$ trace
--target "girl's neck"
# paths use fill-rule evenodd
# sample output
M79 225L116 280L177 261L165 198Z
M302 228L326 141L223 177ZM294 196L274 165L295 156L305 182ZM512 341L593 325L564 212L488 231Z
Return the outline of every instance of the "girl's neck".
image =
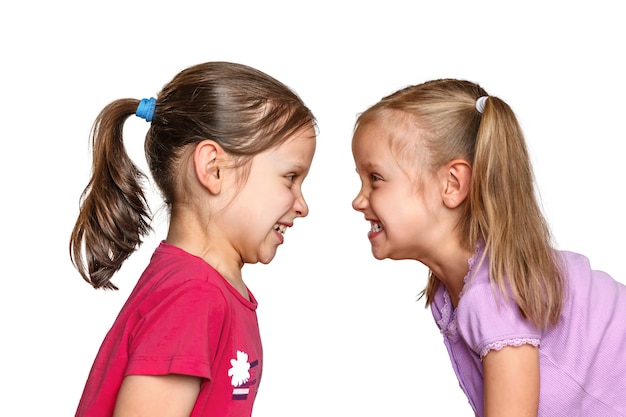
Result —
M242 277L242 271L243 263L232 247L225 245L220 245L219 240L214 236L210 238L198 230L202 230L202 228L186 222L182 223L173 221L170 224L166 241L167 243L178 247L193 255L201 258L219 272L222 277L246 299L250 299L248 291Z
M437 261L430 262L430 264L426 264L433 273L445 287L455 308L456 308L459 302L461 293L465 282L464 281L469 271L469 259L474 255L473 251L466 250L456 246L454 249L442 252Z

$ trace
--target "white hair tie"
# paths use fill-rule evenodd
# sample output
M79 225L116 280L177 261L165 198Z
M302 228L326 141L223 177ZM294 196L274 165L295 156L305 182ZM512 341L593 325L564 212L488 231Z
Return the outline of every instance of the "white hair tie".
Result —
M478 112L481 114L483 113L485 107L485 103L488 97L489 96L480 96L476 101L475 106Z

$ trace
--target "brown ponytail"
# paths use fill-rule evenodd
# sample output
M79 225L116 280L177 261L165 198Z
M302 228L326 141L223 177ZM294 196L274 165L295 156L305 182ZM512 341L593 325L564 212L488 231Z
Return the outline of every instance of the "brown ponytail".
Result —
M150 229L149 223L150 219L149 211L142 187L145 176L130 159L124 147L122 133L125 120L134 113L140 101L133 99L120 99L111 103L102 110L95 121L92 131L93 164L91 177L81 196L80 212L70 238L70 255L73 263L83 278L95 288L118 289L110 280L112 276L141 243L143 237Z

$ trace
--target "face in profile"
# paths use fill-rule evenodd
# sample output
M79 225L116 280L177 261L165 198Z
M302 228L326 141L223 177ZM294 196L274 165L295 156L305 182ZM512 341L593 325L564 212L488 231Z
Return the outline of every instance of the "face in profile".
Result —
M371 121L358 127L353 138L352 150L357 172L361 181L361 187L352 204L353 208L364 215L366 221L370 222L370 229L367 235L375 258L380 259L422 259L428 255L438 238L437 228L441 208L440 187L436 179L429 175L418 154L411 154L417 147L390 146L398 141L414 140L419 133L414 126L410 130L412 137L405 137L407 129L399 127L401 123L386 123L382 121Z
M284 243L287 229L292 227L296 218L308 216L308 208L302 192L302 184L310 169L316 146L316 137L313 125L298 131L280 145L257 155L252 159L246 181L239 190L229 209L225 211L224 219L228 222L228 231L232 245L239 254L244 263L269 263L275 256L278 246Z

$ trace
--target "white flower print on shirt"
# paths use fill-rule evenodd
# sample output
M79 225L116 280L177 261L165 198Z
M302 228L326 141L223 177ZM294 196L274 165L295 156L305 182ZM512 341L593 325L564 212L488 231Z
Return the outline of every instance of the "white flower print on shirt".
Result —
M231 359L230 362L232 366L228 371L228 376L232 377L231 379L231 383L235 388L245 383L249 380L250 376L249 370L250 368L250 364L248 361L248 354L241 351L237 351L237 359Z

